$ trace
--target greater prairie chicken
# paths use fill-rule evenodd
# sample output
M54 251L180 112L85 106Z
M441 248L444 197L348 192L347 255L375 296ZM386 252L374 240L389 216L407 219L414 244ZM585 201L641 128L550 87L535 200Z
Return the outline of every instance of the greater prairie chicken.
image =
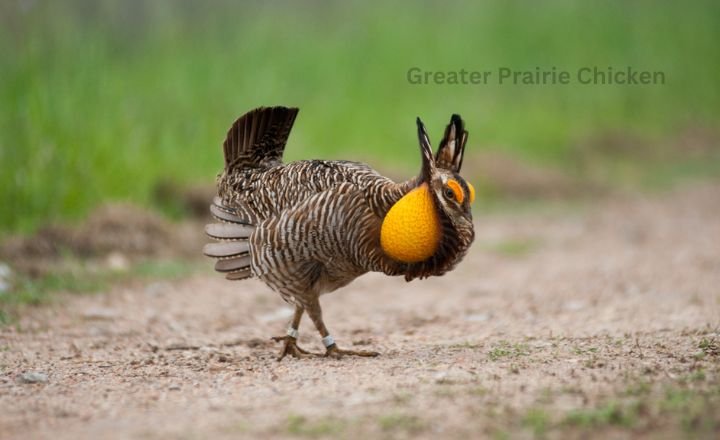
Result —
M297 108L273 107L255 109L239 118L232 126L223 145L226 166L218 179L218 194L210 208L212 214L220 223L206 225L206 234L219 242L206 245L204 254L218 259L214 268L233 281L257 276L296 308L286 335L272 339L284 343L279 359L288 354L297 357L317 356L297 346L298 327L303 313L307 312L321 336L328 356L337 357L344 355L375 356L376 352L343 350L338 348L323 321L319 297L346 285L359 276L372 270L394 276L403 275L408 280L442 275L453 268L463 258L474 238L470 204L474 198L474 188L459 175L468 134L460 117L453 114L435 157L423 124L416 119L423 166L418 177L399 183L382 176L365 164L347 161L306 160L283 164L282 157L287 139L298 112Z

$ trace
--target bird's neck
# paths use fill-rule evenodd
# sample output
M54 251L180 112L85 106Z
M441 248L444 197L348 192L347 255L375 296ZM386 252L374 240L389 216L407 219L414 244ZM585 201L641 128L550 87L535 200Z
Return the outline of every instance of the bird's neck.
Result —
M430 189L427 183L418 184L418 180L412 180L398 185L398 192L403 195L397 199L387 211L382 221L380 233L380 244L384 253L394 260L403 263L417 263L427 260L434 255L438 248L442 233L440 218Z

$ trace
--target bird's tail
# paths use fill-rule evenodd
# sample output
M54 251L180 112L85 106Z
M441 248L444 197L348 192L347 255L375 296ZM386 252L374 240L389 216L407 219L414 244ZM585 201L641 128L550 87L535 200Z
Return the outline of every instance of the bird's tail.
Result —
M236 120L228 132L223 145L226 171L251 167L267 167L280 164L286 143L298 112L298 108L279 107L263 107L257 108L245 114Z
M204 245L203 252L206 256L216 258L215 270L226 274L226 278L232 280L241 280L252 276L250 238L256 226L243 221L234 210L223 205L220 199L216 196L210 208L211 214L220 222L206 225L206 234L217 242Z

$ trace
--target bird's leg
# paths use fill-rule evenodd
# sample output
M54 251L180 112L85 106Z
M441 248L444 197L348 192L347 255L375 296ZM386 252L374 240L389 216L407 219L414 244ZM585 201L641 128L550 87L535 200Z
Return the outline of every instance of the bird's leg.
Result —
M321 355L309 352L301 348L297 345L298 329L304 310L302 306L296 304L293 317L288 327L287 333L285 336L273 337L272 339L277 342L284 342L283 347L280 352L279 356L277 360L280 361L288 354L294 357L299 358L316 357Z
M356 350L346 350L338 348L333 338L329 333L322 319L322 311L318 299L316 299L306 305L307 312L322 337L322 341L326 348L326 357L340 358L345 355L371 357L378 356L379 352Z

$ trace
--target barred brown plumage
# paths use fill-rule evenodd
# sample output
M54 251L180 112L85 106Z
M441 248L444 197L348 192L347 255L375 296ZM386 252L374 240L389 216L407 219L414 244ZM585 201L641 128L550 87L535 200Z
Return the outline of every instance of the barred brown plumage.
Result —
M405 182L395 183L364 164L347 161L306 160L282 164L282 153L298 112L297 108L272 107L256 109L240 117L231 127L224 143L225 167L218 179L218 195L210 206L211 214L221 222L206 226L207 235L219 242L206 245L204 254L218 259L216 269L234 280L257 276L296 308L287 336L273 339L285 341L280 359L288 354L298 357L313 356L296 345L297 328L303 313L307 312L320 333L327 348L326 355L337 357L347 354L368 356L378 354L373 352L342 350L335 345L322 319L319 296L344 286L362 274L372 271L405 276L406 280L442 275L453 268L463 258L474 238L470 204L473 193L470 186L459 174L467 136L462 119L454 114L434 158L429 139L419 118L417 124L423 163L420 175ZM426 234L440 234L433 240L422 240ZM403 259L406 254L414 258Z

